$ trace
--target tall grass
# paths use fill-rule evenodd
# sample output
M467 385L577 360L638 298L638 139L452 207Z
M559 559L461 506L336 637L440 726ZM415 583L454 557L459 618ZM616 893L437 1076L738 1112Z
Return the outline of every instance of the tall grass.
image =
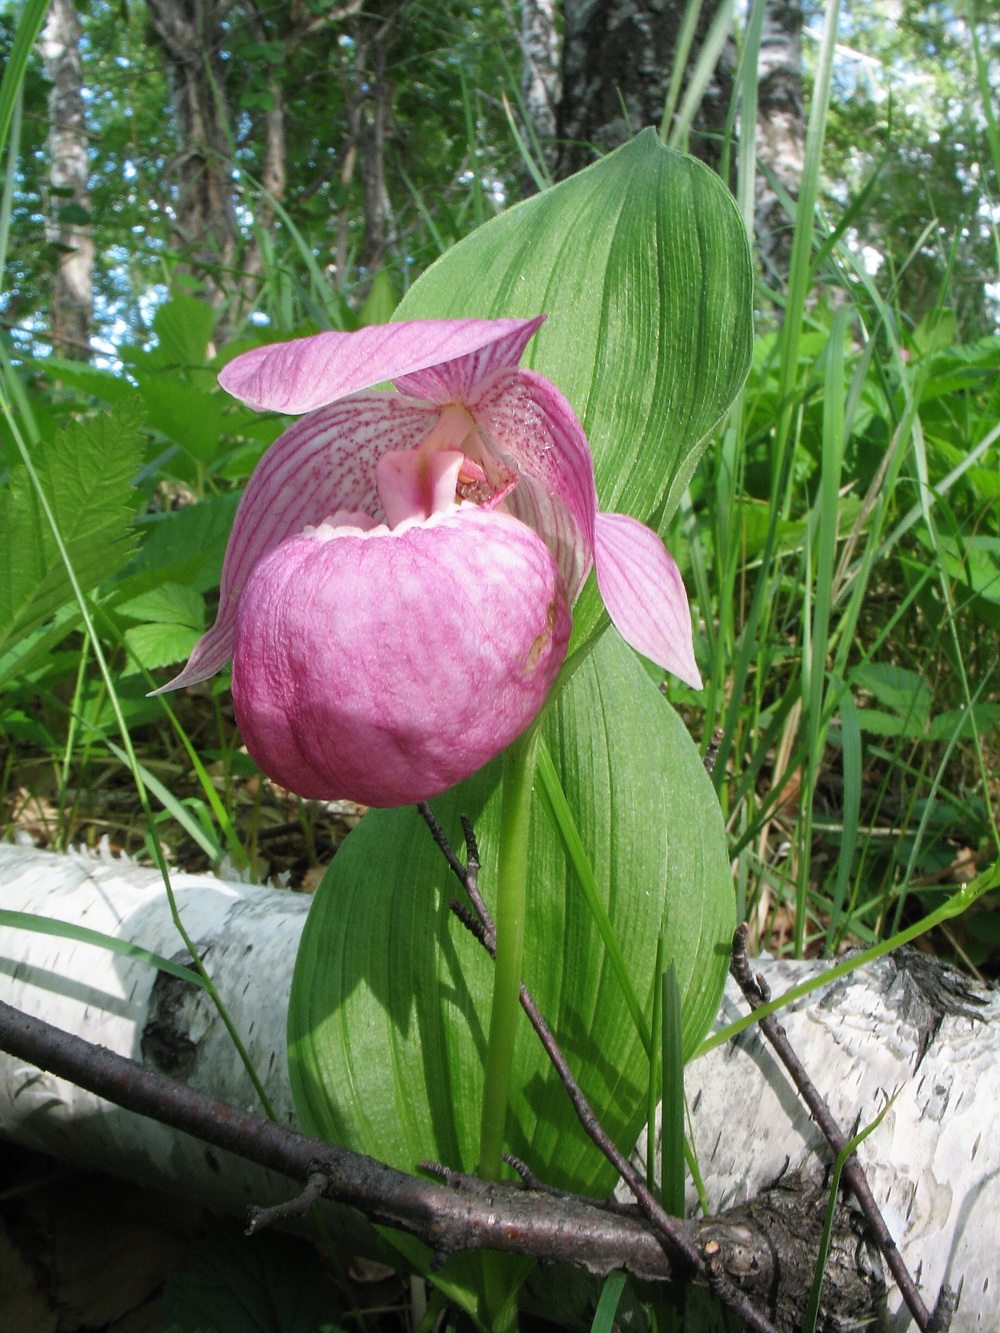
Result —
M799 199L788 202L795 229L787 286L771 295L751 379L694 481L671 537L687 547L688 574L702 622L707 688L701 704L676 689L705 740L722 731L715 780L729 825L741 913L753 921L761 944L801 954L900 929L911 893L926 907L952 880L967 879L1000 849L989 776L997 726L996 611L1000 590L995 493L977 467L996 455L992 412L999 359L995 343L953 349L933 331L947 328L951 294L946 287L919 328L873 282L851 246L848 222L831 222L821 206L822 164L838 18L838 0L828 0L817 56ZM737 88L745 116L755 114L755 71L762 5L748 11ZM739 203L748 226L752 215L752 139L745 133L736 147ZM965 358L984 368L957 389L961 405L942 418L942 382ZM985 961L985 941L966 943L965 954Z

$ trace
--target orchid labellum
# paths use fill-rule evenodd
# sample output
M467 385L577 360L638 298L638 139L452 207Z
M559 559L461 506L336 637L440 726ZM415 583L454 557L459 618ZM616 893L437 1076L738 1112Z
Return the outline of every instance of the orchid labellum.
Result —
M222 573L218 616L168 690L207 679L232 656L234 709L247 747L265 773L304 797L392 806L428 799L472 774L519 736L537 715L562 664L570 634L570 608L593 565L612 622L634 648L698 687L687 598L676 566L656 534L628 516L598 513L591 454L580 423L556 386L517 362L544 317L533 319L418 321L315 336L254 349L230 361L219 376L223 388L255 409L303 415L269 448L249 481L235 518ZM391 380L395 392L370 387Z

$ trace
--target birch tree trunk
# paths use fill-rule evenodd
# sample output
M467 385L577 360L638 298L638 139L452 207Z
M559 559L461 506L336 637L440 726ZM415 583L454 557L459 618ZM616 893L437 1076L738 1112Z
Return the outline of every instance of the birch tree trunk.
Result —
M59 246L60 253L54 277L50 321L54 350L57 355L85 361L91 356L90 339L93 315L92 279L94 247L88 223L90 211L89 172L83 78L80 48L81 26L72 0L53 0L38 43L46 74L51 82L48 110L49 177L53 195L47 232L49 240Z
M540 147L546 164L551 171L558 160L556 111L560 100L561 86L560 69L562 46L557 26L555 0L520 0L520 42L522 54L522 72L521 87L524 109L532 134Z
M619 146L648 125L660 126L673 69L675 49L687 5L683 0L564 0L562 94L558 113L559 153L557 173L561 179L594 161L594 148L603 154ZM730 41L723 53L692 128L689 151L714 166L718 165L721 134L730 104L736 49ZM697 55L719 3L710 0L701 9L692 53Z
M933 1305L941 1280L964 1286L952 1333L986 1333L997 1329L996 1256L1000 1249L1000 1138L991 1131L1000 1095L1000 992L975 985L945 966L910 952L881 960L823 987L781 1012L791 1042L844 1128L865 1127L895 1094L887 1116L859 1149L874 1192L911 1272L918 1271L927 1303ZM214 1010L203 993L138 961L58 937L0 926L0 999L247 1109L255 1106L251 1085ZM237 1211L248 1202L268 1203L295 1192L287 1182L106 1102L7 1056L0 1056L0 1131L21 1142L71 1160ZM782 1070L752 1028L688 1066L686 1080L694 1141L710 1209L720 1214L745 1203L750 1216L774 1181L812 1180L824 1198L830 1156ZM181 916L229 1007L282 1122L294 1123L284 1055L285 1004L308 899L295 893L221 883L208 877L176 875L173 879ZM87 925L184 962L158 874L129 864L0 845L0 906ZM880 1327L898 1333L911 1326L891 1286L884 1309L841 1308L830 1327ZM825 964L758 962L776 994L825 971ZM363 1252L375 1243L370 1227L334 1212L337 1242ZM728 988L718 1020L720 1027L746 1011L734 987ZM869 1246L857 1245L855 1259L864 1289L872 1288ZM827 1311L836 1310L837 1290L826 1296Z
M767 274L782 287L787 283L792 243L792 222L775 186L780 185L793 200L797 198L804 164L805 119L801 40L802 20L801 0L767 0L764 13L758 69L758 113L755 139L758 164L755 207L755 223L760 259Z

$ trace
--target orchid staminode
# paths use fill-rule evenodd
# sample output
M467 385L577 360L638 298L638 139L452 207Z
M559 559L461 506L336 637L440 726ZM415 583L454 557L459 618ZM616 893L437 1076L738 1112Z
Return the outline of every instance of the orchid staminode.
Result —
M254 349L233 359L218 376L225 390L255 409L302 415L265 453L247 485L236 515L223 566L218 616L168 690L208 679L232 656L234 709L247 748L265 773L304 797L394 806L428 799L472 774L519 736L539 712L564 659L571 626L570 609L593 565L610 619L631 646L695 687L700 687L687 599L676 565L657 535L629 516L598 513L591 454L582 428L567 400L551 382L517 364L544 316L533 319L417 321L322 334ZM372 388L389 380L394 391Z

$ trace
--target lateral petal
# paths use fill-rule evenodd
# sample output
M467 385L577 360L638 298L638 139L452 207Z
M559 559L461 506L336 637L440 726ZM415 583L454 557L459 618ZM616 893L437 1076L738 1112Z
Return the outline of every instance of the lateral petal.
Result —
M460 373L467 378L479 364L474 355L480 353L482 367L511 363L509 347L519 344L516 357L541 320L465 320L417 321L371 326L347 333L333 331L253 349L229 361L218 376L222 388L252 408L296 415L311 411L387 381L402 379L428 369L472 357L471 368ZM502 346L496 353L488 352L496 343Z
M197 643L184 669L155 694L206 680L230 660L238 601L251 571L266 553L308 525L317 525L338 510L361 511L380 523L386 521L376 493L375 471L378 458L388 450L415 448L439 418L437 409L417 404L392 392L370 392L320 409L296 421L265 453L251 477L236 512L222 570L219 607L215 624Z
M628 644L697 690L703 686L694 655L691 617L687 596L678 567L656 533L629 516L612 513L597 514L595 564L599 588L612 622Z
M486 445L498 460L519 474L519 484L506 500L509 510L540 535L553 552L565 580L571 601L577 597L593 562L597 501L591 453L583 429L568 401L552 383L532 371L514 368L496 373L466 405L482 434Z

